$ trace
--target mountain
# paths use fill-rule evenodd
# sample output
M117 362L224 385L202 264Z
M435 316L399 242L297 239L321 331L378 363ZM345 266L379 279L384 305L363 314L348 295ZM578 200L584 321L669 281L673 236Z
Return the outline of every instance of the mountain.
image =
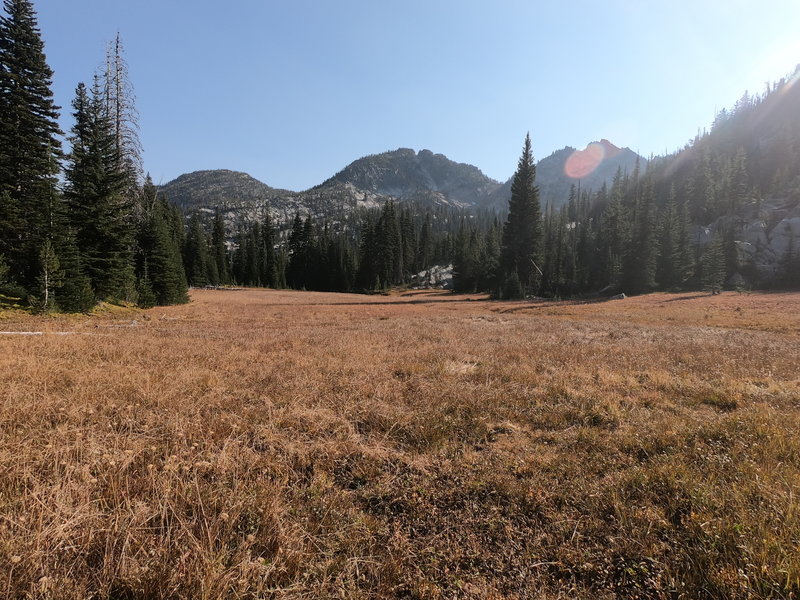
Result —
M599 190L605 182L609 187L618 169L631 174L638 158L643 173L647 164L646 160L628 148L619 148L604 138L598 142L592 142L583 150L568 146L554 152L537 163L536 184L539 188L541 205L543 209L549 205L558 208L567 203L572 184L584 190ZM511 192L512 177L492 193L487 205L503 211L507 205Z
M465 208L473 208L485 204L487 197L502 185L498 182L486 176L475 166L455 162L440 154L435 154L429 150L415 151L407 148L359 158L317 188L323 189L335 183L352 184L355 188L394 198L423 200Z
M506 210L510 198L511 180L501 183L485 175L475 166L453 161L443 155L426 150L415 151L405 148L359 158L324 182L306 191L298 192L273 188L244 173L230 170L206 170L185 174L162 186L161 191L186 213L196 210L212 211L219 206L229 222L246 222L263 217L264 211L269 210L275 219L287 222L298 212L319 217L335 216L351 209L377 207L390 199L415 202L432 206L440 205L469 210ZM537 184L540 189L542 205L561 206L567 201L571 184L580 182L582 188L598 188L604 183L610 183L618 168L631 172L638 157L643 169L646 162L628 148L621 149L604 139L580 151L567 146L539 162L537 166Z
M231 202L246 200L250 202L270 198L276 190L243 172L221 169L216 170L202 170L182 175L162 187L162 191L167 195L171 202L185 212L189 212L196 209L217 206L224 206Z
M605 182L610 185L618 169L624 172L632 173L638 160L643 174L647 164L646 160L628 148L620 148L605 139L591 143L583 151L570 147L566 147L541 160L537 165L537 183L539 187L542 206L545 207L548 203L555 207L561 206L566 202L572 185L579 185L581 189L599 190Z
M212 212L219 207L229 225L235 228L239 225L262 219L268 209L272 217L283 222L289 222L296 213L311 214L321 218L338 215L356 208L373 208L381 205L390 198L368 191L360 190L349 184L334 182L324 187L301 192L273 188L242 172L221 169L198 171L182 175L162 186L159 190L185 213L196 211Z

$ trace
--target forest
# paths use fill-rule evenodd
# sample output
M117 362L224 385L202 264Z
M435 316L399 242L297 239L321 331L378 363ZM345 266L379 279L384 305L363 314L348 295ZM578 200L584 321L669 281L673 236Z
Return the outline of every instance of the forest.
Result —
M243 229L231 231L220 213L182 215L144 174L133 90L119 35L107 48L104 67L75 89L72 129L64 135L58 125L59 108L53 104L52 72L47 63L33 5L29 0L5 0L0 26L0 302L39 311L87 312L100 301L151 306L188 302L188 286L227 285L370 293L410 283L415 275L437 265L453 264L455 292L487 292L497 299L532 297L581 297L607 293L641 294L653 291L791 288L800 286L800 242L791 226L786 233L788 241L768 269L756 263L762 249L743 246L742 231L755 220L768 229L797 209L800 198L800 90L800 69L756 95L745 94L730 110L720 111L712 126L671 156L651 157L645 169L617 173L611 185L594 190L574 186L562 209L540 206L530 140L527 136L514 178L507 213L499 214L390 202L379 209L351 212L322 223L299 213L288 223L277 222L269 215Z

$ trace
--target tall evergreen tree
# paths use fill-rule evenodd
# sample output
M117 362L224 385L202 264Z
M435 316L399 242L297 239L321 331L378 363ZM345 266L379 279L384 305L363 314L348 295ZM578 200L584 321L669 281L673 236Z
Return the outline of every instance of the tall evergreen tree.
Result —
M58 116L58 107L54 105L51 88L52 72L47 63L34 9L30 0L4 0L3 7L6 14L0 17L0 254L4 254L9 262L11 277L34 291L42 266L40 258L58 251L52 244L54 231L60 224L61 206L57 199L56 188L60 151ZM43 253L47 241L52 243L48 251Z
M226 285L231 284L230 269L228 263L228 255L226 243L226 237L224 221L218 206L215 211L211 240L211 248L212 260L215 265L219 284Z
M624 201L625 181L620 168L615 175L611 190L611 199L601 216L598 237L598 249L602 260L598 274L598 283L603 286L622 283L623 269L623 263L630 236L630 225L631 215Z
M138 133L138 115L135 105L135 96L130 78L121 38L118 32L113 42L107 45L105 67L102 74L102 94L104 114L110 125L113 138L118 173L123 177L125 192L131 202L135 203L143 173L141 154L142 148Z
M708 291L713 295L721 293L725 280L726 272L726 265L724 247L724 239L720 232L717 232L711 242L707 245L702 258L701 267L702 284L704 289Z
M261 226L261 236L260 245L263 256L261 261L262 269L261 278L263 285L274 288L283 287L280 285L281 277L279 273L278 254L276 251L277 233L275 226L270 215L269 211L266 211Z
M503 279L511 282L507 290L503 293L503 297L518 296L521 285L523 294L535 290L539 284L542 240L541 212L538 189L535 184L536 168L532 157L530 134L525 139L523 150L512 183L508 217L503 232L500 266Z
M69 219L76 233L76 244L98 299L132 299L133 279L133 248L135 235L132 204L125 195L125 178L119 170L114 137L110 122L104 113L101 92L97 80L90 96L82 83L78 85L73 103L75 122L70 140L72 146L67 163L65 196L69 210Z
M432 217L430 212L426 210L425 218L420 233L419 240L416 263L417 267L420 271L428 269L431 265L433 259L434 249L434 242L432 228Z
M630 240L626 248L625 257L624 283L625 289L631 293L638 294L653 290L656 285L657 248L654 194L652 176L646 176L641 189L637 188L632 232Z
M681 251L679 237L678 209L674 186L672 185L668 202L660 216L658 225L659 251L656 268L656 279L661 289L674 290L682 281L679 265Z
M189 285L196 287L208 286L209 280L208 264L210 259L209 254L209 243L198 214L194 213L191 217L186 238L184 245L183 258L184 268Z
M139 248L137 269L140 295L138 299L140 305L145 306L152 304L167 305L188 302L187 282L182 261L181 248L172 231L175 209L160 195L148 176L143 188L142 195L148 208L145 219L140 228L137 242Z

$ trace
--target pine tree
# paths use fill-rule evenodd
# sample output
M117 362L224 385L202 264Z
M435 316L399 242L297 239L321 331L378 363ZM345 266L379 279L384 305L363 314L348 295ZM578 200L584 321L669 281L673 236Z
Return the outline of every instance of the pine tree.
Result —
M37 282L39 289L39 295L35 305L38 311L44 313L49 312L55 308L55 290L62 286L64 274L61 268L60 261L50 240L46 239L42 245L39 257L40 272Z
M481 252L476 229L467 226L466 221L462 217L459 231L456 237L455 246L453 278L454 292L476 292L478 280L479 261Z
M501 247L502 227L496 216L485 235L480 258L480 272L478 277L477 288L479 290L493 292L497 287L497 281Z
M432 219L430 211L426 212L424 221L420 232L416 263L418 271L427 270L431 266L434 250L434 243L432 229Z
M0 285L6 283L9 271L9 267L4 255L0 254Z
M787 247L784 254L779 261L777 277L777 282L780 287L794 290L800 288L800 248L797 247L796 235L790 228Z
M661 289L674 290L682 281L679 271L680 253L678 218L678 209L674 186L672 186L667 204L660 216L658 227L659 249L656 271L656 279Z
M525 294L534 290L538 287L541 272L538 264L541 260L542 233L541 212L538 189L535 185L536 168L532 157L530 134L525 137L524 147L512 183L508 217L503 232L500 266L503 279L508 279L514 284L503 293L503 297L517 297L520 286Z
M417 272L416 269L417 239L410 207L405 207L401 209L400 218L400 229L402 246L403 281L407 281L409 277Z
M378 237L375 225L367 220L362 226L360 233L361 242L359 249L359 266L356 278L356 287L361 291L375 291L382 288L382 283L380 279L379 257L378 246Z
M138 115L135 105L135 97L126 62L121 37L117 34L114 41L107 44L105 69L102 74L102 89L103 111L110 125L114 143L114 149L117 162L117 170L123 180L126 195L133 204L138 193L143 170L141 155L142 148L138 135Z
M219 283L223 285L228 285L231 283L230 270L228 263L228 255L226 241L225 224L221 213L218 206L215 211L211 240L212 250L212 259L215 264Z
M184 245L183 256L184 268L189 285L196 287L202 287L208 285L209 242L203 228L199 217L196 212L190 219L188 231Z
M623 279L625 290L634 294L645 293L655 288L656 283L655 276L657 261L657 242L655 232L655 217L654 194L652 177L647 175L635 202L634 219L630 241L626 247Z
M275 226L273 224L269 211L266 211L264 217L261 227L261 236L260 245L263 255L262 262L262 272L261 277L263 284L269 287L276 288L281 287L280 282L281 278L279 274L278 255L276 251L277 233Z
M84 265L80 255L72 228L65 224L62 230L57 237L57 245L60 250L60 266L63 273L63 282L57 294L57 303L60 310L67 312L88 312L96 303L90 280L86 273Z
M287 268L287 282L289 286L295 289L302 289L306 283L306 272L308 257L309 240L307 236L309 230L300 215L296 213L288 240L289 260Z
M188 301L188 287L183 265L180 244L172 232L173 220L173 209L166 200L158 194L148 176L142 192L148 208L145 220L142 224L138 235L139 259L137 267L138 281L138 304L143 307L184 303Z
M43 252L50 241L49 251L53 251L52 236L60 221L61 206L56 193L56 176L59 171L60 133L57 123L58 107L54 105L51 92L52 72L47 64L33 6L29 0L4 0L5 16L0 16L0 253L7 257L12 279L34 290L42 267L40 260L42 256L49 256L49 252Z
M132 217L132 205L124 195L125 179L119 170L114 138L110 123L103 111L103 102L98 82L96 80L90 97L83 83L78 85L73 103L75 121L70 138L72 147L67 162L65 195L70 223L76 233L76 243L97 298L117 300L132 298L134 273L133 264L134 225Z
M718 231L712 240L707 246L703 255L701 266L702 284L704 289L708 291L713 295L721 293L724 282L725 282L726 266L723 237Z
M611 192L611 200L601 215L598 242L601 265L598 271L598 281L602 286L620 284L623 276L623 261L630 238L630 213L624 203L624 193L625 183L621 170L618 170L613 182Z

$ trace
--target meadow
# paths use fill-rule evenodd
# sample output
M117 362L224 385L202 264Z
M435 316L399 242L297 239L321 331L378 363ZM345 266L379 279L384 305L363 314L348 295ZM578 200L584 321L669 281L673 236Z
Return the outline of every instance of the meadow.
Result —
M482 297L420 291L374 296L259 290L193 291L190 305L142 310L109 307L90 316L37 317L14 311L0 313L0 517L0 598L199 599L313 598L526 599L590 598L741 599L800 597L800 294L657 294L606 302L491 302Z

